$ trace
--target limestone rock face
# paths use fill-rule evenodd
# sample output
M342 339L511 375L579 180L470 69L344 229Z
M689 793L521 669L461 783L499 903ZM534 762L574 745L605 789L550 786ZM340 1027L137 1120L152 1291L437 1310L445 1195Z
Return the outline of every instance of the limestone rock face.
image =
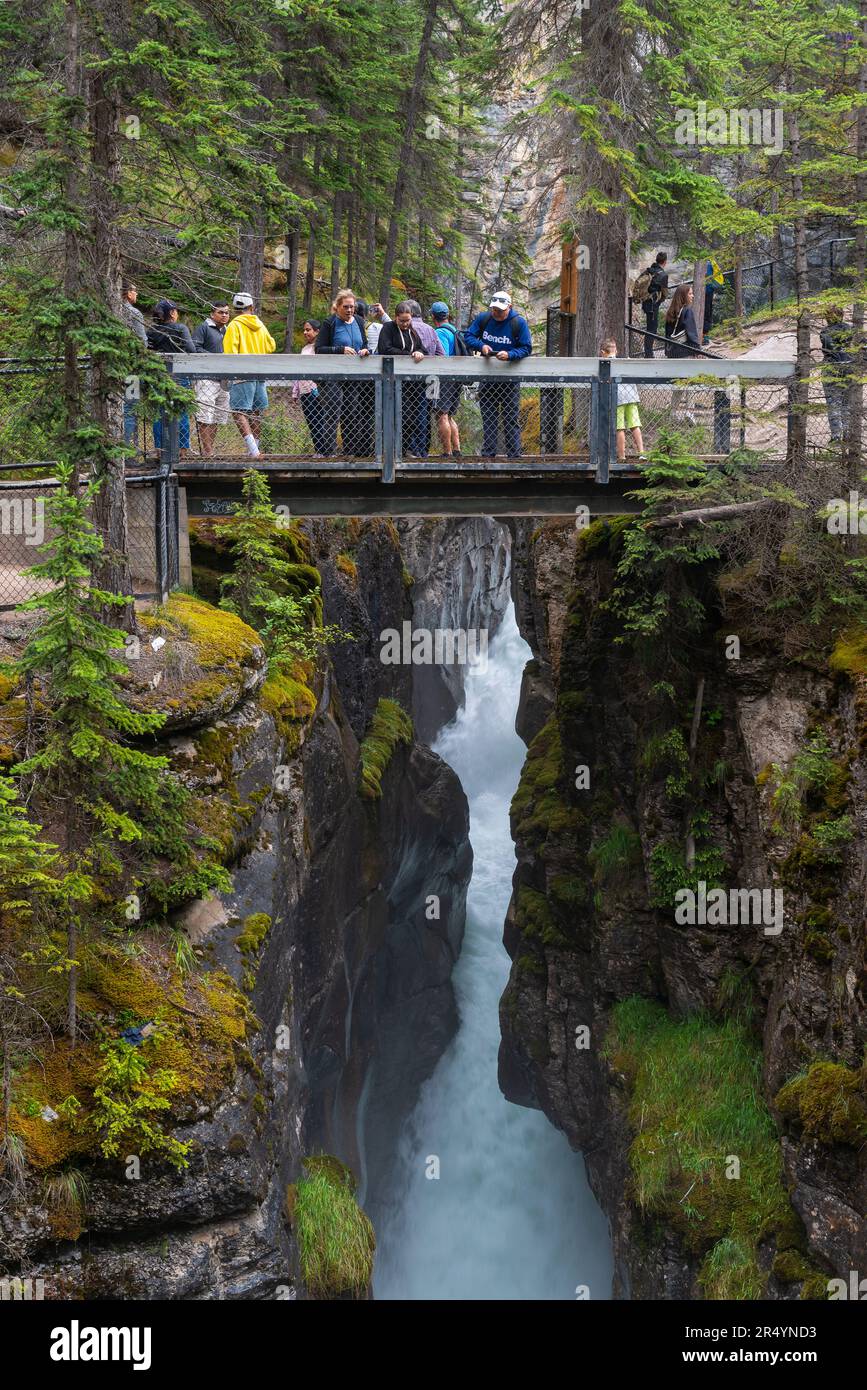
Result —
M650 740L659 728L647 675L622 646L602 605L612 586L613 566L605 543L575 550L573 534L521 521L515 529L513 586L521 629L535 656L525 676L519 729L532 744L512 812L518 862L504 939L514 964L501 1007L500 1085L512 1101L541 1108L585 1156L591 1184L611 1221L615 1258L615 1297L701 1298L700 1257L664 1217L645 1218L635 1200L630 1154L636 1131L628 1113L631 1081L605 1046L616 1003L637 996L662 1001L675 1021L694 1015L725 1018L734 984L748 996L762 1073L761 1091L779 1132L779 1167L793 1207L788 1226L764 1233L756 1251L768 1298L820 1297L823 1281L865 1266L867 1157L862 1134L867 1082L862 1066L867 1024L863 938L863 877L867 854L863 677L835 676L814 659L804 664L745 646L738 661L725 661L715 633L698 635L686 693L706 675L701 735L708 769L701 806L705 843L718 847L726 885L769 887L782 893L782 930L749 920L680 926L656 895L665 854L684 853L684 821L665 785L673 770ZM824 824L843 820L843 847L824 861L807 830L779 825L774 764L788 771L818 729L828 743L822 758L824 789L809 806ZM584 765L592 772L589 792L575 794L574 770ZM807 1069L818 1060L833 1064L830 1085ZM783 1086L806 1074L794 1099L779 1100ZM590 1028L590 1048L576 1048L576 1029ZM689 732L689 711L684 707L673 719Z

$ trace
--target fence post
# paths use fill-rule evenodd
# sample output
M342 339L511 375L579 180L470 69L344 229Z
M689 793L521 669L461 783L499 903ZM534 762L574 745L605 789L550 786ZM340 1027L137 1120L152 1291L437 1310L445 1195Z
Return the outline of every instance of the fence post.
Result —
M775 306L775 264L773 260L771 260L770 265L769 285L770 297L770 306L773 310Z
M161 471L155 480L154 489L155 545L155 563L156 575L155 590L158 604L166 603L168 596L168 551L166 493L166 474Z
M731 408L728 390L714 390L713 428L713 441L714 453L727 456L731 451Z
M381 424L381 461L382 483L393 484L395 476L396 433L398 429L397 402L397 394L394 373L394 357L384 356L382 360L382 374L380 384Z
M615 420L612 408L612 397L616 389L611 377L611 359L600 358L599 363L599 375L591 385L591 434L590 447L591 463L595 469L597 484L606 485L609 481L609 469Z

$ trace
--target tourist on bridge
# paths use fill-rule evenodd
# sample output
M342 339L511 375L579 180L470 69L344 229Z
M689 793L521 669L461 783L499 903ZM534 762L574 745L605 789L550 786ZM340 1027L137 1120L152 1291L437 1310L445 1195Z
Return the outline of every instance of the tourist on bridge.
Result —
M218 426L227 424L229 417L229 392L225 379L198 379L194 386L197 404L196 418L202 456L209 457L213 455ZM230 314L228 301L217 301L213 305L209 314L193 331L192 339L196 353L222 354L224 337Z
M432 403L444 457L461 458L461 442L456 416L461 394L461 384L459 380L438 379L438 395ZM459 356L459 342L457 330L450 322L448 305L443 301L435 301L431 307L431 315L435 332L447 357Z
M658 334L658 320L660 307L668 295L667 255L663 250L656 254L654 262L643 271L636 281L637 296L643 294L641 301L641 309L645 318L647 334ZM655 337L645 336L644 341L643 354L645 358L653 358L655 350Z
M465 343L488 360L506 363L521 361L532 352L532 342L528 321L513 310L511 297L506 291L500 290L492 295L488 311L477 315L464 334ZM498 431L501 420L506 455L513 458L521 456L521 443L519 427L520 381L490 380L479 384L479 401L483 427L483 457L495 458L498 451Z
M146 347L148 342L143 314L136 306L138 290L135 284L129 281L124 281L122 287L122 311L124 323L141 341ZM137 419L134 401L128 399L124 396L124 436L126 445L131 445L135 437Z
M413 320L414 301L403 300L396 307L394 320L384 325L379 338L378 352L380 356L410 356L414 362L421 363L428 354ZM418 381L402 378L401 405L402 454L406 457L418 457L417 448L419 441L419 418L422 412L427 416L428 408L425 395L426 383L423 379Z
M641 461L645 460L644 447L639 409L639 390L632 382L618 382L617 389L616 421L615 423L617 460L624 461L626 454L626 433L627 429L631 432L636 451ZM615 339L609 338L600 343L600 357L610 359L617 358L617 345Z
M161 299L154 308L152 323L146 330L147 343L152 350L164 354L191 353L195 351L190 332L186 325L180 322L178 306L168 299ZM182 456L190 453L190 431L189 416L185 411L179 418L179 446ZM162 421L158 418L153 425L153 435L155 448L162 449ZM190 379L181 375L176 378L180 386L189 387Z
M356 380L343 381L323 381L320 392L327 431L327 454L334 454L337 449L337 428L339 420L342 453L358 457L372 456L372 414L368 411L370 418L364 419L365 393L358 388L367 384ZM315 353L320 354L336 354L364 358L370 355L366 337L364 320L357 312L355 292L347 288L339 291L332 304L330 316L321 324L315 343Z
M296 380L292 387L292 400L300 403L310 434L315 457L323 457L328 453L329 433L324 417L320 392L316 382L312 380ZM322 324L318 319L306 319L302 328L304 343L301 349L302 355L315 355L315 343Z
M695 349L700 349L697 326L692 306L693 302L693 285L682 284L676 288L666 314L665 323L665 355L670 358L695 356Z
M381 331L384 325L392 320L380 302L375 302L369 306L368 320L366 332L367 344L371 353L376 353L378 349L378 342Z
M274 352L276 345L272 336L255 312L253 298L248 292L241 292L234 295L232 303L236 313L227 327L223 340L223 354L269 354ZM233 380L230 390L230 409L250 457L260 457L259 439L261 432L261 415L268 407L267 387L263 380L245 378Z
M419 394L417 415L414 420L409 440L404 439L404 448L413 456L419 458L428 458L430 447L431 413L431 403L425 390ZM412 314L412 327L418 335L427 356L445 356L444 348L436 332L423 318L420 304L414 299L408 299Z
M826 401L831 443L838 443L843 440L848 426L849 416L849 389L859 375L852 327L843 321L843 311L837 306L828 306L825 312L826 326L819 332L823 356L822 383Z

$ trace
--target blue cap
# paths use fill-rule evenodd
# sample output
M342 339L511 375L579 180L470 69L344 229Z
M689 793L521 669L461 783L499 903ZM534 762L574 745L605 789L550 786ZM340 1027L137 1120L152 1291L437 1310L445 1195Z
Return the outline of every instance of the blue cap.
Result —
M431 306L431 312L432 316L443 317L447 317L449 312L448 305L442 301L435 301Z

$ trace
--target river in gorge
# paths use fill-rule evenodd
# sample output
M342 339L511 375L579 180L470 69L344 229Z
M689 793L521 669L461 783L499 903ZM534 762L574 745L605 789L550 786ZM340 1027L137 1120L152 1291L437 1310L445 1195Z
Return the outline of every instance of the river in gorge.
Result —
M540 1112L507 1103L498 1086L499 1000L508 980L510 962L501 940L515 862L508 812L526 751L514 728L523 666L531 654L520 635L511 607L490 647L487 665L469 672L465 707L441 734L434 748L459 776L469 800L474 866L468 897L465 940L453 977L460 1018L459 1029L424 1088L402 1134L389 1194L378 1210L374 1294L378 1300L576 1299L578 1286L587 1286L591 1300L610 1298L612 1260L607 1222L588 1187L582 1160Z

